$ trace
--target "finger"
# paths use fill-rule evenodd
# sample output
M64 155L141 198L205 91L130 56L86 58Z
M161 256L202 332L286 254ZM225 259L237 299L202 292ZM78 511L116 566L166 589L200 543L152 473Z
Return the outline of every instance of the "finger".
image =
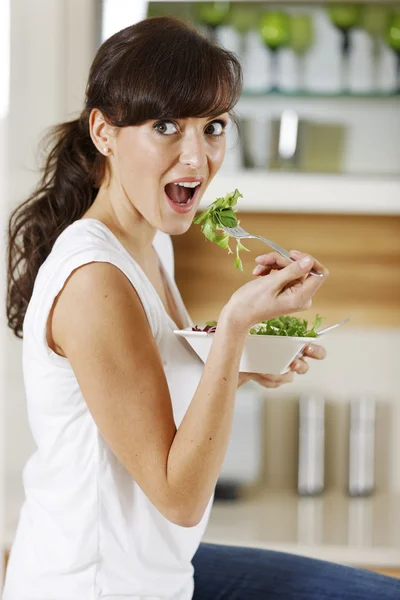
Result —
M279 267L275 266L268 267L266 266L258 265L252 270L252 275L259 276L264 276L269 274L272 270L275 270Z
M309 371L309 366L306 360L302 358L300 358L294 362L291 368L292 371L300 375L305 374Z
M288 372L283 374L279 376L281 378L277 381L282 385L283 384L290 383L294 381L294 373L289 370Z
M276 251L271 251L271 252L260 255L255 258L255 262L262 265L269 266L275 263L281 266L285 266L293 262Z
M283 376L284 375L278 374L257 374L258 378L261 380L267 380L271 382L278 383L280 383Z
M289 383L293 381L294 377L293 373L289 371L288 373L282 374L272 375L274 374L254 374L254 379L266 387L271 386L272 388L275 384L280 385L285 383Z
M291 261L280 254L276 252L271 252L259 256L254 259L260 265L265 266L269 268L282 268L288 265ZM294 260L298 260L306 256L310 256L314 262L314 268L325 276L329 275L328 269L319 261L312 256L306 253L296 250L290 250L289 253Z
M325 280L325 276L317 277L309 275L311 268L315 268L312 257L307 255L293 263L284 269L274 272L273 276L277 284L274 291L279 294L285 294L287 291L286 297L292 296L290 301L294 306L294 310L302 310L310 308L311 304L311 299ZM311 258L311 262L306 268L305 262ZM302 275L297 277L298 273L302 273Z
M252 379L251 374L246 372L240 372L239 374L237 387L239 388L248 382Z
M326 358L327 354L327 352L325 348L324 347L317 344L311 344L307 346L303 352L303 356L308 356L318 360L322 360Z
M267 274L272 270L282 269L292 262L283 256L276 252L271 252L266 254L258 256L255 260L258 264L254 269L253 272L254 275L263 275Z
M280 291L284 290L285 287L295 282L304 280L302 287L305 288L307 283L307 290L305 289L311 296L319 288L325 277L306 277L314 266L313 258L307 255L293 262L274 274L276 283L275 288Z
M317 272L321 273L326 277L330 274L327 268L320 262L314 257L310 255L297 250L290 250L289 253L295 260L298 260L305 256L311 256L314 262L314 268Z
M257 379L255 376L254 381L255 381L264 388L273 389L279 388L282 384L279 382L272 381L266 378L258 377Z

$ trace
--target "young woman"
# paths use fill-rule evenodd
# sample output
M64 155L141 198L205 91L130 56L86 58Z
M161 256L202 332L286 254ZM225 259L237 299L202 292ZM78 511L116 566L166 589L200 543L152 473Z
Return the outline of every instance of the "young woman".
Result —
M258 276L235 292L222 309L209 358L205 366L172 330L191 323L173 279L171 236L187 232L206 188L222 164L225 150L224 130L241 90L242 72L235 56L211 43L179 21L157 17L126 28L107 40L97 52L89 76L85 107L77 120L57 126L39 189L11 216L9 234L8 322L15 334L23 338L23 366L30 424L37 448L23 471L25 497L7 571L4 600L160 600L179 600L329 598L399 598L400 584L395 580L317 561L258 550L201 544L230 433L237 386L250 378L239 375L240 357L249 327L264 319L309 308L313 297L329 272L316 259L294 251L292 264L272 252L260 258ZM262 385L275 387L292 379L293 373L282 376L254 376ZM323 359L324 350L314 344L307 354ZM307 364L302 358L291 370L305 373ZM324 277L307 276L314 266Z

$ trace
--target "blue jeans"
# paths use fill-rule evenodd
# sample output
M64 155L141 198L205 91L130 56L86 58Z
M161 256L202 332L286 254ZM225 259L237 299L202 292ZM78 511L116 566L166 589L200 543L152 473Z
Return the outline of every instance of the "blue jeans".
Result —
M400 600L400 580L360 569L284 553L260 549L201 543L193 559L195 588L193 600L380 600Z

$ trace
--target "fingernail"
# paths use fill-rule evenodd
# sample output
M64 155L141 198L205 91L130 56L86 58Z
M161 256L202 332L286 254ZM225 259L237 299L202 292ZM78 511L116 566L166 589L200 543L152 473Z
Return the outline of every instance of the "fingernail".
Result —
M257 256L255 259L256 262L264 259L265 255L259 255L261 256Z
M264 267L261 265L257 265L254 269L252 273L254 275L258 275L262 272L263 272Z
M312 346L310 344L307 348L307 352L309 353L313 353L314 350Z
M308 256L304 257L299 261L299 264L301 268L305 268L311 265L312 261L310 257Z

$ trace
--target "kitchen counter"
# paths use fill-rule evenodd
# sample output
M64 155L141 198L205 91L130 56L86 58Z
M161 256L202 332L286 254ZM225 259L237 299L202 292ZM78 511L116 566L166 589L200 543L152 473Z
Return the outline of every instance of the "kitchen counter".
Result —
M400 495L376 494L368 498L350 498L336 492L323 494L319 497L300 497L290 491L270 492L262 490L239 501L233 502L216 501L213 506L204 541L216 543L257 547L293 553L346 564L376 567L400 567Z

